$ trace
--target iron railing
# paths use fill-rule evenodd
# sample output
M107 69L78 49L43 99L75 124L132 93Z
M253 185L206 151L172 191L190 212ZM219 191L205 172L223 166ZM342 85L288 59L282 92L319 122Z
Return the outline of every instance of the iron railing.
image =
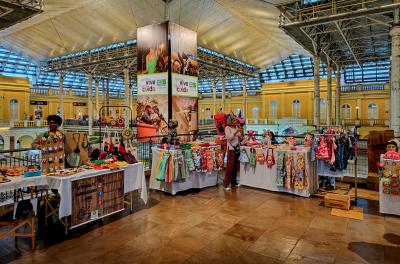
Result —
M25 149L5 150L0 150L0 167L7 166L26 166L33 165L40 166L41 162L41 154L39 150L37 150L30 148L23 148Z

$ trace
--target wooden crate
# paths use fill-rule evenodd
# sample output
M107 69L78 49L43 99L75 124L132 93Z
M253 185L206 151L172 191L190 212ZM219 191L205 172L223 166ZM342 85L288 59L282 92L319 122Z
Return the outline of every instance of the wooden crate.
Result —
M349 210L350 208L350 195L327 193L324 198L325 206L328 207L336 208L340 209Z

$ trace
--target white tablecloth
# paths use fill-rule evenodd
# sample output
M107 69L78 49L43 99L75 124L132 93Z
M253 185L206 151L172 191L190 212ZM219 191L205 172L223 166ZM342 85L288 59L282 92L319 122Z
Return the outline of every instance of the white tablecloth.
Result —
M191 172L188 176L185 181L181 182L164 183L166 182L156 180L154 174L161 151L160 149L156 148L152 148L152 155L153 153L152 162L152 171L149 186L150 189L158 190L169 193L173 195L180 191L188 190L194 188L203 188L217 185L217 182L219 171L213 171L209 173L197 172Z
M275 149L274 152L275 161L277 162L277 155L279 151L289 151L293 153L301 152L305 152L306 156L305 162L306 168L308 172L309 178L309 186L303 190L293 189L289 189L282 187L276 185L277 169L276 163L270 170L266 165L261 165L257 162L255 170L248 165L241 163L240 168L240 184L243 185L267 190L272 191L290 193L301 196L306 197L310 197L318 188L318 180L316 172L316 168L315 163L310 161L310 150L308 149L296 151L288 150L279 150ZM246 150L250 158L250 147L242 147Z
M110 170L85 170L85 171L66 177L43 176L26 178L20 177L9 177L13 181L6 183L0 184L0 192L4 192L26 187L45 185L52 189L57 189L61 198L59 210L59 216L60 218L71 215L72 211L71 184L73 180L102 175L110 172ZM124 172L124 194L136 190L141 189L141 198L146 204L148 197L146 183L144 172L144 167L142 163L138 163L129 165L123 168Z

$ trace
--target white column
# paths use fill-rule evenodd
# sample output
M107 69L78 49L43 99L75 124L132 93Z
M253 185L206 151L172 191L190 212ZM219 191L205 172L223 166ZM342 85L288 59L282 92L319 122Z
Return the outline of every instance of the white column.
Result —
M95 113L96 119L99 119L100 118L99 113L99 108L100 110L99 105L99 81L97 77L95 80Z
M213 116L215 116L217 112L216 106L217 92L217 80L215 80L217 79L213 80Z
M125 97L125 106L130 106L129 103L130 103L129 94L129 69L127 68L126 67L123 71L124 75L124 79ZM129 112L131 112L128 109L124 108L125 117L124 115L125 121L125 126L129 126L129 122L130 116Z
M226 92L226 79L224 75L222 77L221 75L222 87L222 91L221 106L224 113L226 108L225 108Z
M93 113L92 94L92 87L93 77L92 73L89 73L88 76L88 103L87 101L88 107L88 123L89 135L93 135Z
M64 93L63 89L64 75L63 73L60 73L59 80L59 88L60 104L60 114L62 119L64 120Z
M336 80L336 84L335 103L335 116L336 124L338 127L341 123L340 116L340 101L341 83L341 66L339 65L337 65Z
M243 112L243 117L246 121L247 117L247 79L243 79L243 97L244 101Z
M319 126L320 124L320 72L319 74L320 68L320 57L317 55L315 55L314 58L314 125Z
M326 123L329 127L332 123L332 67L330 64L327 68L327 100L326 109L327 107L326 115L327 113L326 122L328 123Z
M391 75L390 82L391 86L390 109L390 128L393 130L396 137L400 136L400 34L399 15L397 9L395 13L395 18L394 25L390 32L392 39L391 69Z

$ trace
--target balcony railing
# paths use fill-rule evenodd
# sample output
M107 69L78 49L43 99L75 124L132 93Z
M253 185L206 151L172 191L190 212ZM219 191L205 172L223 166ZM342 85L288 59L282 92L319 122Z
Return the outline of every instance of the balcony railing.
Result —
M380 91L385 90L385 84L358 84L356 85L347 85L341 86L341 92L353 92L370 91Z
M31 121L27 120L11 120L9 121L1 121L0 123L0 127L20 128L34 128L47 127L48 125L48 124L47 120L35 120Z

